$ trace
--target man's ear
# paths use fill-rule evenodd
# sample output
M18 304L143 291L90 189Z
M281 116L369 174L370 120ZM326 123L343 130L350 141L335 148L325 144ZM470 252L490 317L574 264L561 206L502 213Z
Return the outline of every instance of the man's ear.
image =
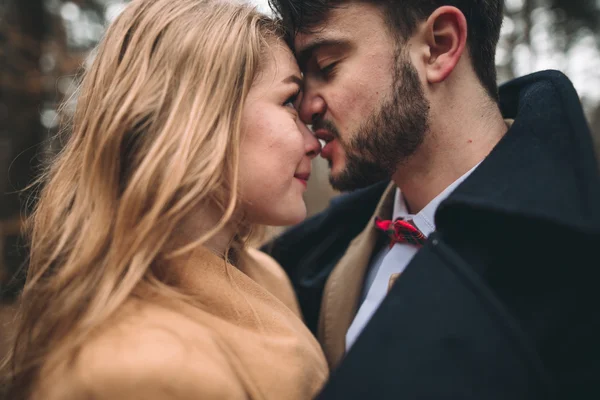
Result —
M429 48L429 58L426 63L426 77L429 83L438 83L444 81L451 73L459 61L466 47L467 37L467 24L465 16L460 10L455 7L449 6L443 6L436 9L427 20L425 24L425 39Z

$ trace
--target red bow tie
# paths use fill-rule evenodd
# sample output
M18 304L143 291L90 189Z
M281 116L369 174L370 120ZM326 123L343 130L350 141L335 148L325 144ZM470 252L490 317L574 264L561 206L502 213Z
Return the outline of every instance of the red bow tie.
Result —
M427 238L422 233L412 222L412 220L407 220L397 219L393 221L389 220L382 220L376 216L375 220L375 224L377 228L385 232L391 239L389 247L391 248L395 243L406 243L421 246L425 243Z

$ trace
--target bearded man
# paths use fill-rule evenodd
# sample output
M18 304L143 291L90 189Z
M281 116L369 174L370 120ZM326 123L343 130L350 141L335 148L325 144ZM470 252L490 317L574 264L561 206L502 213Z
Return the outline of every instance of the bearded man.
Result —
M272 0L273 9L281 16L304 77L304 90L297 104L300 116L326 144L320 154L330 162L332 186L349 194L336 198L328 209L280 236L267 249L287 270L295 286L307 323L319 338L334 374L320 396L324 399L499 399L600 398L600 346L596 345L600 332L600 295L594 279L600 241L600 180L589 131L577 94L568 79L558 71L546 71L523 77L497 88L494 58L502 20L502 0L382 0L360 1L328 0Z

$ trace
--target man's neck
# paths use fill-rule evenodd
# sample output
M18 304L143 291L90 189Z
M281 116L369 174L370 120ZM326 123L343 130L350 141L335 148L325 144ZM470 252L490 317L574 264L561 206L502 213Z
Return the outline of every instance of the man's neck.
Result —
M401 191L411 213L416 214L446 188L479 163L488 155L507 131L507 127L498 109L494 109L487 112L484 117L478 113L468 113L454 112L453 115L459 117L437 118L441 123L431 125L426 138L418 152L403 164L399 166L392 178Z

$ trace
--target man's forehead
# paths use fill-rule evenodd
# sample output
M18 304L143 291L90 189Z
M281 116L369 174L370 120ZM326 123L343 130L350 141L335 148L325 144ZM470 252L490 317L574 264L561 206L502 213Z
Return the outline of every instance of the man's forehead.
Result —
M319 30L306 33L300 33L296 34L295 39L295 43L294 49L296 54L300 54L310 48L313 48L317 45L333 41L340 40L345 37L341 32L331 29L324 28Z
M297 33L294 39L294 50L296 55L319 42L336 41L348 41L352 39L354 33L356 33L356 28L365 17L365 12L379 14L380 10L372 6L367 5L367 9L362 3L351 3L337 6L329 11L322 21L315 26L310 27L307 32L301 32Z

